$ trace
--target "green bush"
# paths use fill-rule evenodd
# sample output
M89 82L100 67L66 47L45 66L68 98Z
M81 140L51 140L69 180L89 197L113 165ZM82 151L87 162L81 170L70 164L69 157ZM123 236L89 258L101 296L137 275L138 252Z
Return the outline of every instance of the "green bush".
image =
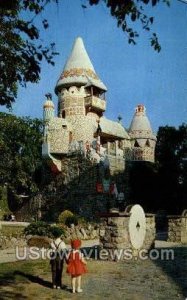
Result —
M71 216L70 216L66 218L65 225L67 225L69 228L71 224L74 224L75 226L78 225L78 217L75 215Z
M87 225L89 223L91 222L89 222L83 217L82 216L78 216L78 223L82 225Z
M71 211L67 210L64 211L60 214L58 218L58 222L64 224L66 223L66 219L70 217L73 217L74 215Z
M40 221L38 222L32 223L27 227L25 228L24 233L26 235L32 235L43 236L52 238L56 238L61 236L65 234L65 229L57 226L51 226L44 222Z
M65 229L61 227L56 226L52 226L50 229L51 236L54 238L57 238L65 235Z
M40 221L32 223L27 227L25 228L24 232L26 235L30 235L47 236L51 236L50 227L50 225L44 222Z

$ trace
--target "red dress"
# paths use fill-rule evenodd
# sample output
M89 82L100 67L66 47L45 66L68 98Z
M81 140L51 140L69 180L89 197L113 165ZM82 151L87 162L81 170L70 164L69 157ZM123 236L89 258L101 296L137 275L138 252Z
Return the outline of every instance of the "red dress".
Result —
M68 264L67 269L67 273L71 274L73 276L78 276L82 274L87 272L85 265L82 260L81 257L81 252L77 250L72 250L70 254L67 262Z

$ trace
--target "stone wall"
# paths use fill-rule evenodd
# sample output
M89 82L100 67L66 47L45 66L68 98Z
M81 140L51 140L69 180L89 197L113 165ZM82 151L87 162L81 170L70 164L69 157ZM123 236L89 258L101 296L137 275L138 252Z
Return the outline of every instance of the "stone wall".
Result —
M130 249L134 250L131 244L129 232L129 224L130 214L126 214L122 216L114 216L103 218L102 219L102 223L100 227L100 238L101 246L106 249ZM147 214L146 217L146 233L144 242L141 248L144 249L149 249L153 246L156 234L155 221L155 216L152 214Z
M25 227L29 225L29 223L23 222L9 222L4 221L0 222L0 250L6 249L9 248L14 248L17 246L22 247L26 245L26 240L23 232Z
M170 242L174 242L187 243L187 216L175 215L172 215L168 216L168 241Z
M62 161L62 176L66 185L68 189L68 195L66 201L68 206L67 208L78 213L83 216L88 217L92 216L94 218L98 213L105 212L111 207L116 205L114 197L106 193L98 193L96 190L96 184L100 176L99 173L98 165L93 163L88 159L80 155L71 155L68 157L64 157ZM114 180L117 184L118 190L122 192L123 180L124 175L122 172L119 176L111 177L111 181Z
M144 247L145 249L149 249L154 246L154 242L156 237L156 230L155 215L153 214L146 214L146 234L144 243Z

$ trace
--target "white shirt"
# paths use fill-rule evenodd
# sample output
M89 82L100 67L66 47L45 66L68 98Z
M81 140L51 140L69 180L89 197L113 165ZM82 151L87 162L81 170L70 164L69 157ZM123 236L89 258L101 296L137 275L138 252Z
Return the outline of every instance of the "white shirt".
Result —
M52 241L51 246L52 249L55 250L61 250L66 249L66 244L65 246L64 240L63 242L61 238L57 238L56 240Z

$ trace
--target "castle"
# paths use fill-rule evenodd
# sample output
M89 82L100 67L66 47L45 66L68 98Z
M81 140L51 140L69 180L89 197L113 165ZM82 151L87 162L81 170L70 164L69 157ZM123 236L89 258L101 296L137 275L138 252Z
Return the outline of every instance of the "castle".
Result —
M50 94L46 95L47 99L43 107L44 119L44 134L42 150L43 157L48 162L53 172L62 172L64 167L63 162L63 158L73 153L82 153L83 156L96 164L102 163L107 168L109 168L111 174L124 171L126 162L129 161L145 161L154 162L154 156L156 141L156 137L152 131L150 123L146 115L145 108L143 105L137 105L130 127L127 131L121 123L121 119L119 116L118 121L114 121L107 119L104 115L106 108L106 95L107 89L104 83L100 79L96 72L88 55L82 39L79 36L74 43L72 51L57 82L55 92L58 97L58 116L55 116L55 108Z

